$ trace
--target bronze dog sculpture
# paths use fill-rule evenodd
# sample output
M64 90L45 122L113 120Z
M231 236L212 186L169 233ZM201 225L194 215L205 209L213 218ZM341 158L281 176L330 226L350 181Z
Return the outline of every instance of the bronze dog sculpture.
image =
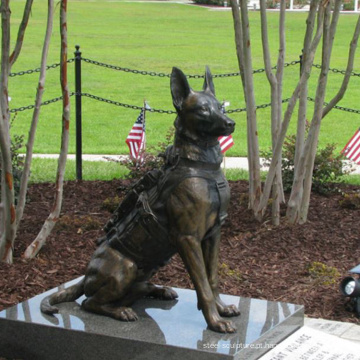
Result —
M228 135L234 131L235 123L221 112L221 104L216 100L212 76L207 67L206 71L203 91L196 92L191 89L185 76L181 70L173 68L170 81L173 103L178 115L175 121L176 130L174 144L168 147L165 156L165 164L161 170L149 171L130 191L105 227L106 234L102 239L89 264L83 280L69 288L48 296L42 301L41 310L45 313L52 314L59 311L54 305L61 302L73 301L85 293L86 298L81 305L85 310L125 321L136 321L137 316L130 306L138 299L145 296L166 299L174 299L178 296L175 291L168 287L155 286L148 281L154 273L170 259L175 253L179 253L194 284L198 300L198 308L202 311L209 328L217 332L230 333L237 331L231 321L223 318L240 315L238 309L233 305L227 305L220 299L218 287L218 256L220 236L220 227L225 218L230 195L228 184L220 168L222 160L218 137Z

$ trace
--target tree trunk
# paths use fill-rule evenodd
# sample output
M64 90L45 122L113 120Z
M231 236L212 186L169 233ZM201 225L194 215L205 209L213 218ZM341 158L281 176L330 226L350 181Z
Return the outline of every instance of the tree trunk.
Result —
M313 169L316 152L325 96L326 91L327 79L333 40L340 8L340 0L336 0L334 9L332 22L330 25L331 7L330 3L326 3L325 8L320 4L319 16L318 33L320 26L323 27L323 41L322 64L321 71L319 77L313 116L307 138L301 155L295 171L294 182L288 205L287 214L288 220L292 223L298 222L302 223L306 221L308 208L310 199Z
M39 78L35 103L35 107L34 109L26 147L26 155L21 180L16 215L16 226L18 228L23 215L25 204L31 165L33 152L33 148L40 111L45 84L46 72L46 68L48 53L52 32L53 24L54 4L54 0L48 0L48 5L47 24L44 43L42 53Z
M288 103L284 116L282 116L282 83L284 63L285 43L285 1L281 0L281 6L279 28L279 36L280 42L276 76L272 71L267 34L267 23L265 5L265 0L260 0L262 41L265 70L271 89L272 146L273 152L272 159L266 180L262 191L257 177L258 149L256 126L256 112L252 73L249 27L246 0L240 0L241 20L236 0L231 0L237 52L247 107L247 125L249 169L250 204L257 219L262 219L272 191L273 201L273 223L279 223L279 201L283 193L279 181L281 174L282 148L290 121L299 97L298 123L294 165L294 179L287 210L287 216L291 223L306 222L310 196L314 164L321 122L322 118L329 112L342 97L347 87L352 70L354 58L360 31L360 16L350 46L348 63L345 76L341 87L336 95L324 109L324 104L331 53L340 10L341 0L336 0L331 17L331 1L311 0L304 42L300 79ZM322 65L317 87L315 105L309 132L305 140L305 130L306 124L308 83L316 51L323 34L322 57ZM316 31L314 35L315 22L317 22Z
M285 139L288 127L290 121L299 95L306 83L308 78L309 78L316 50L322 35L322 17L319 15L319 25L315 36L311 44L309 54L303 65L303 71L299 81L288 103L281 126L280 133L274 149L273 158L278 159L282 151L282 147ZM272 160L264 186L261 201L256 212L264 214L270 195L271 188L276 172L277 162Z
M298 114L297 129L295 146L294 167L294 180L297 176L296 173L299 168L299 164L300 158L303 153L304 149L305 137L306 130L308 94L308 78L306 78L305 83L303 88L300 92L299 101L299 107ZM317 1L312 1L310 5L310 9L306 23L307 23L306 34L305 32L304 42L300 67L300 76L302 75L304 62L308 59L314 30L317 10L319 4L319 0ZM298 190L299 192L299 196L302 197L302 187Z
M13 260L13 246L15 235L15 208L14 199L13 174L10 147L9 113L8 96L8 81L10 70L9 60L10 46L10 13L9 0L3 0L1 3L1 16L2 38L1 69L1 77L0 84L1 88L0 99L0 109L1 113L0 126L1 165L2 167L1 178L2 188L1 186L2 216L0 220L0 260L11 264Z
M275 138L277 139L279 134L282 121L282 112L283 78L286 45L285 30L286 1L281 1L280 13L279 28L279 52L277 64L276 78L277 80L277 92L278 96L277 103L278 101L277 110L278 112L277 121L274 127ZM282 154L280 154L280 158L277 160L278 164L277 175L278 183L279 203L285 202L285 198L283 190L282 175L282 169L281 165L282 159ZM274 147L276 142L276 141L272 143Z
M244 89L247 111L247 128L249 175L249 204L250 208L255 209L260 201L261 189L260 168L260 164L257 127L255 98L254 93L252 60L248 13L246 0L240 0L240 7L241 19L238 10L237 12L236 0L232 0L232 7L234 22L235 34L242 34L242 44L240 47L244 54L238 54L239 64L243 63L243 79ZM242 70L240 65L240 67L240 73Z
M298 222L299 218L299 208L300 200L303 195L303 184L305 156L310 150L306 142L302 147L302 151L298 155L298 160L294 169L294 179L291 194L288 203L287 211L286 215L288 220L292 223ZM304 39L308 38L309 44L309 49L308 54L304 53L303 60L303 73L305 70L304 68L308 62L312 65L313 59L313 55L322 36L323 31L324 11L324 7L319 4L319 8L317 20L317 28L316 33L313 40L311 41L312 34L309 35L308 30ZM310 7L310 13L313 11L317 12L315 7ZM309 20L307 23L308 29L312 26L311 22ZM306 79L309 79L311 68L308 74L307 73ZM311 18L311 14L309 14L309 18ZM300 76L303 77L304 73Z
M281 1L280 19L279 26L279 37L280 41L276 75L273 74L268 41L266 7L265 0L260 0L261 22L261 26L263 53L265 70L271 89L271 122L272 144L272 150L274 151L276 142L278 138L282 116L282 79L284 64L285 40L285 28L284 24L285 20L285 0ZM280 221L280 202L284 201L284 196L282 188L281 159L281 152L278 158L272 158L272 162L276 162L276 174L275 174L272 186L272 223L275 225L279 225Z
M59 217L62 203L63 193L63 186L68 148L69 134L70 110L70 101L67 78L67 0L61 0L60 17L61 49L61 57L60 61L61 75L60 79L63 98L62 130L61 149L58 164L55 198L53 208L49 216L45 222L36 239L29 245L24 254L25 258L34 258L46 241L48 236L52 230Z
M8 78L12 66L15 62L20 54L26 29L31 11L33 0L27 0L24 9L23 18L19 27L17 39L14 50L10 57L10 14L9 1L1 1L2 23L2 46L1 69L1 83L2 91L0 103L1 110L0 131L1 159L3 172L1 181L2 185L0 221L0 261L12 263L12 251L17 229L17 218L14 201L13 176L12 171L10 130L9 123L10 118L8 104Z
M338 92L334 97L327 105L323 110L323 114L322 117L324 118L334 107L343 97L347 89L348 83L349 83L351 74L353 69L354 59L357 47L360 31L360 16L359 17L355 29L353 37L350 43L348 62L343 81L341 86Z
M314 115L311 124L309 132L313 131L314 135L310 138L312 141L305 165L304 189L300 207L299 223L306 223L310 199L312 183L312 178L316 153L317 149L321 123L323 116L323 106L325 98L329 67L335 33L340 12L341 0L335 0L335 2L331 24L331 2L328 3L325 13L324 30L323 40L322 63L321 72L319 77L315 103Z
M16 61L20 53L22 46L25 33L29 19L33 2L33 0L27 0L25 5L24 10L22 21L19 27L17 39L15 47L13 52L10 57L10 66L12 66Z
M237 0L230 0L232 11L233 20L235 37L236 55L237 53L238 62L242 84L244 92L244 96L246 97L245 89L244 68L244 62L243 41L242 29L239 10L239 6Z

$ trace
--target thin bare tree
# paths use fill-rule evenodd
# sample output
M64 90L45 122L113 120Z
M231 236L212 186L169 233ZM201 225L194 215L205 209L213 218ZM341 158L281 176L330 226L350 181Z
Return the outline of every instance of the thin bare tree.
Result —
M53 27L54 4L52 0L48 2L48 7L47 24L44 43L42 53L39 78L33 114L26 146L26 155L20 185L17 208L16 209L16 226L18 229L21 219L22 219L26 201L26 196L28 188L28 184L33 153L33 149L40 112L43 95L45 87L46 69L49 48Z
M348 77L352 70L352 66L359 35L359 19L355 29L352 41L351 41L348 61L347 72L341 87L336 97L324 108L324 103L325 99L329 68L333 46L341 5L341 0L335 0L334 4L328 1L319 5L324 8L323 22L322 64L317 87L315 101L315 105L308 135L301 149L297 149L299 154L297 166L295 170L294 180L287 210L287 218L292 223L306 223L310 199L314 164L318 142L321 123L324 116L338 103L345 92L348 82Z
M68 150L70 115L70 96L68 87L67 72L68 47L67 36L67 0L61 0L60 7L60 25L61 43L60 70L61 68L60 80L62 92L63 113L62 114L62 131L60 155L59 157L55 189L55 197L53 207L50 214L44 223L39 233L34 241L29 245L24 254L25 258L31 258L35 257L45 243L48 236L59 219L63 196L63 187L65 170Z
M1 113L0 124L1 167L2 165L1 178L1 213L2 217L0 225L0 257L2 261L12 263L12 250L15 231L15 210L13 180L13 174L11 158L9 120L10 117L8 99L8 82L10 71L10 18L11 14L9 0L2 0L0 9L1 13L1 33L2 37L1 46L2 50L1 57L1 69L0 84L1 88L0 99L0 109Z
M282 119L282 92L285 49L285 11L286 5L285 1L281 1L279 25L279 47L277 65L275 74L273 73L272 68L269 45L268 38L267 27L266 5L265 0L260 0L261 24L262 43L263 49L263 55L266 75L270 85L271 93L271 123L272 147L274 152L276 142L278 138ZM282 185L281 166L281 152L278 158L274 160L276 163L276 174L272 186L272 221L274 225L279 225L280 221L280 202L284 202L284 197Z
M10 116L8 98L8 81L11 68L17 59L21 51L24 37L32 7L33 0L27 0L24 9L23 17L19 27L17 39L14 50L10 56L10 21L11 15L10 4L10 0L2 0L0 5L1 17L1 46L2 50L1 57L1 72L0 81L1 85L0 104L0 135L1 165L2 169L1 174L1 191L0 214L0 261L12 263L13 259L13 255L12 251L16 232L16 215L13 180L13 173L10 148L11 144L10 135Z
M1 7L2 39L1 72L0 117L1 181L0 226L0 261L13 263L13 248L16 235L24 210L35 137L45 84L46 72L46 66L53 24L54 6L54 0L48 0L47 24L43 46L39 78L35 100L35 104L28 138L26 146L26 156L20 186L18 203L15 207L13 181L13 175L10 146L11 146L9 120L8 89L8 81L11 68L20 54L32 6L33 0L27 0L24 9L23 18L19 27L16 44L10 56L10 0L1 0ZM68 146L69 118L69 92L67 82L67 1L61 0L60 12L61 52L61 64L60 78L63 100L62 128L63 126L61 151L59 159L54 206L50 215L37 238L28 248L25 253L25 257L31 257L35 256L45 241L59 215L62 202L63 183Z
M341 0L312 0L310 6L307 20L303 47L302 64L300 77L282 117L282 93L285 41L285 0L281 0L279 27L279 53L276 74L272 73L272 66L270 60L270 51L268 43L266 11L264 0L260 0L261 14L261 27L265 70L270 85L272 110L271 114L272 134L272 146L273 156L264 186L259 188L257 180L257 160L258 154L257 143L253 142L253 132L256 125L256 114L254 117L254 89L251 82L252 69L250 48L249 25L246 0L240 1L240 14L236 0L231 0L234 23L236 48L240 65L240 71L244 74L243 78L245 97L248 115L248 151L249 164L256 164L255 168L249 165L249 193L251 199L254 187L259 197L255 196L258 201L249 203L256 218L261 219L267 207L270 197L273 196L273 223L279 223L279 201L283 200L281 181L281 160L283 144L287 133L289 123L299 99L297 136L294 173L294 181L287 209L287 219L293 223L304 223L307 218L312 182L312 177L321 121L326 114L338 103L345 93L351 75L360 29L360 20L358 20L350 46L348 62L345 76L339 91L325 108L324 105L330 60L341 6ZM315 54L322 38L322 63L316 93L315 106L308 134L305 139L305 128L307 108L307 89Z
M236 49L245 97L247 110L247 144L248 154L249 176L249 208L257 208L260 200L261 192L260 163L256 110L256 105L253 78L252 56L251 49L249 22L247 4L247 0L239 0L240 8L239 13L239 6L236 0L231 0L231 4L234 22Z

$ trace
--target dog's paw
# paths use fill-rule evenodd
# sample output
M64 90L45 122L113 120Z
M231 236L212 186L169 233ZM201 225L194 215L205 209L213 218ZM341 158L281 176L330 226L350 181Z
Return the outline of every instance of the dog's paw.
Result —
M178 294L170 287L165 286L161 287L155 287L157 288L153 290L150 295L155 298L163 300L173 300L177 298L178 298Z
M178 296L177 292L172 289L171 287L165 287L167 286L163 287L163 292L162 299L167 300L173 300L178 298Z
M226 317L232 317L241 315L239 309L234 305L226 305L224 306L219 306L218 309L220 315Z
M129 307L121 307L116 310L115 318L121 321L125 321L130 322L139 320L138 319L138 317L136 313Z
M222 319L222 320L217 321L212 323L213 324L208 324L209 328L214 331L222 333L235 333L237 329L236 328L231 321Z

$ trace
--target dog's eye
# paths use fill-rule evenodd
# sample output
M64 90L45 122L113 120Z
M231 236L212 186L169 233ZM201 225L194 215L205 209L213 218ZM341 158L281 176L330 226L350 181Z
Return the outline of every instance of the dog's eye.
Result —
M204 106L202 106L199 108L200 112L204 113L205 112L209 112L209 110L208 106L202 105Z

